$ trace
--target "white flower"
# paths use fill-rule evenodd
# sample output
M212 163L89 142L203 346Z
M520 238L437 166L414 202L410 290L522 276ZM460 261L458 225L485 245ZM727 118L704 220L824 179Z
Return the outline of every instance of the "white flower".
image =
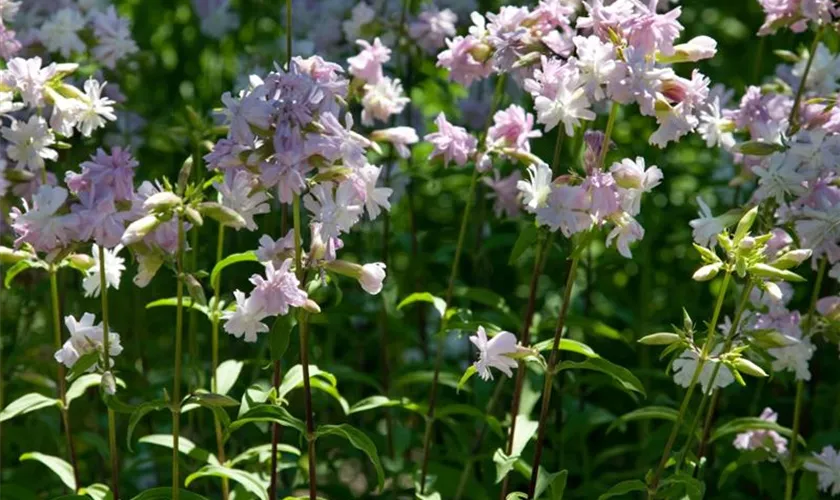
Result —
M775 359L772 362L772 367L774 371L791 371L795 373L795 379L807 381L811 379L811 375L809 369L809 362L816 349L808 337L797 339L787 335L788 340L796 341L792 345L788 345L784 347L768 349L768 353Z
M364 204L370 220L376 219L380 213L380 206L386 210L390 210L391 206L389 200L390 196L393 192L391 188L383 187L376 187L377 182L382 168L369 164L360 169L357 174L360 190L364 195Z
M73 137L74 129L77 125L82 112L85 107L85 103L81 99L65 97L49 88L46 91L49 95L53 105L49 125L53 129L55 133L65 137Z
M408 158L411 153L408 145L414 144L420 140L414 128L405 126L398 126L398 127L376 130L371 133L371 139L375 141L390 142L394 147L398 155L402 158Z
M140 288L145 288L157 272L163 263L161 256L153 252L147 253L137 253L138 271L133 281L134 284Z
M617 248L620 254L626 258L631 259L632 255L631 251L629 247L630 243L641 240L644 236L644 229L633 217L626 213L619 213L621 214L613 219L615 226L606 238L606 245L608 246L615 240Z
M523 193L523 202L528 212L533 213L538 209L546 206L552 187L552 172L550 167L545 162L528 166L527 170L530 180L528 181L522 180L518 181L516 185L517 189Z
M95 317L92 313L85 313L78 322L73 316L65 316L65 324L71 335L61 348L54 354L54 358L59 362L70 368L84 355L103 350L104 332L102 324L94 325ZM110 358L119 355L122 351L119 334L112 331L109 334L109 365L114 364ZM109 369L110 365L102 368Z
M674 381L677 385L688 388L698 365L699 357L697 353L689 349L683 352L672 364L673 376ZM719 362L713 359L706 361L702 369L699 380L702 386L703 391L708 393L714 388L723 388L734 382L734 377L728 367L721 365L715 378L713 387L709 387L714 369ZM718 345L710 354L715 355L720 353L722 345Z
M698 219L694 219L689 222L690 226L693 228L692 233L694 241L699 245L704 247L713 248L717 243L717 235L724 231L729 224L728 218L724 217L714 217L709 207L699 195L696 200L699 207L698 215Z
M58 159L58 152L49 147L56 142L53 134L45 120L37 115L33 115L25 122L13 120L10 127L2 127L2 136L10 143L7 147L6 152L8 158L17 161L20 167L28 167L35 172L44 168L46 160L54 161Z
M798 164L792 155L779 152L770 156L769 160L760 165L753 168L753 172L758 178L758 186L754 195L757 200L764 200L773 197L779 205L785 203L785 198L788 194L797 196L805 194L807 190L803 184L810 178L798 170Z
M697 131L706 142L707 147L711 148L717 146L722 147L727 150L731 149L735 144L735 140L731 129L734 128L731 120L722 117L721 113L720 96L715 96L713 100L706 105L699 115L699 124L697 127Z
M112 249L105 249L105 271L106 285L118 290L122 272L126 269L124 264L125 260L117 255L123 249L123 245L118 245ZM92 246L92 255L94 262L93 266L86 271L86 276L82 282L85 293L85 297L98 297L100 294L101 279L100 274L100 248L95 242Z
M6 92L0 91L0 115L6 115L15 111L17 111L23 108L25 104L17 102L14 102L14 92ZM0 78L0 83L2 83L2 78Z
M381 291L386 274L386 265L381 262L363 264L360 276L358 280L363 289L368 293L372 295L376 295Z
M367 126L372 126L374 119L382 121L387 121L391 115L399 114L411 100L404 96L403 89L399 79L391 79L387 77L383 77L375 83L369 83L364 85L364 96L362 100L363 111L362 112L362 123Z
M40 57L34 57L30 59L14 58L7 63L7 68L0 77L0 81L19 91L24 102L28 105L34 107L40 107L44 105L44 89L47 81L51 79L57 72L56 64L41 68L42 61Z
M257 258L263 263L272 262L275 267L280 267L288 256L289 252L294 249L294 230L290 229L285 236L276 240L265 234L259 239L259 247L256 251Z
M78 130L86 137L90 137L92 131L105 126L106 120L115 122L116 118L113 107L114 101L106 97L102 97L101 93L107 82L100 83L92 78L86 81L84 85L86 99L83 100L83 105L78 117Z
M639 213L641 199L643 194L651 191L662 182L663 173L657 166L653 165L646 169L644 157L637 157L634 161L628 158L613 164L610 170L620 188L619 193L621 200L622 209L634 216Z
M474 364L480 377L484 380L492 380L493 376L490 367L495 368L499 370L509 377L513 375L512 369L517 367L517 362L509 356L517 351L517 340L514 334L504 331L500 332L489 341L483 326L479 326L477 330L477 335L468 337L475 347L479 350L479 359Z
M20 1L10 0L0 0L0 22L7 24L13 21L19 10L21 3Z
M245 221L245 228L253 232L258 227L254 219L254 215L268 213L270 208L267 202L269 198L265 191L258 189L258 181L252 174L245 170L238 170L234 176L226 175L224 184L213 183L220 195L222 204L238 213ZM237 231L240 227L233 226Z
M578 186L561 185L552 187L547 204L536 211L536 220L538 224L548 226L552 232L559 230L567 237L589 229L593 223L593 216L587 211L589 207L586 190Z
M565 128L565 133L570 137L574 135L574 128L580 124L580 120L594 120L597 115L589 109L590 103L585 90L573 79L567 79L558 86L556 96L553 100L539 94L535 99L534 104L539 123L546 125L545 131L548 132L562 122Z
M819 455L814 453L812 458L804 463L804 469L817 473L820 491L830 492L832 496L840 495L840 453L831 446L824 447Z
M577 59L576 64L579 71L583 85L590 96L596 101L603 99L605 94L602 86L610 80L619 68L616 63L615 48L610 42L602 42L595 34L587 37L575 36L573 41L577 49Z
M244 337L245 342L256 342L258 333L269 332L268 326L261 322L267 315L262 309L257 301L252 300L239 290L235 290L234 294L237 305L235 311L224 311L221 318L226 321L223 327L225 331L237 338Z
M310 192L304 199L304 205L313 214L315 221L321 223L320 234L325 241L331 238L338 238L340 234L348 232L359 219L363 209L358 203L358 197L351 181L343 181L338 187L333 195L334 184L330 182L321 183L312 188Z
M58 52L65 58L69 58L73 52L80 53L85 51L85 44L77 34L84 29L86 23L84 18L80 12L72 8L64 8L59 10L43 23L38 32L38 37L49 52Z

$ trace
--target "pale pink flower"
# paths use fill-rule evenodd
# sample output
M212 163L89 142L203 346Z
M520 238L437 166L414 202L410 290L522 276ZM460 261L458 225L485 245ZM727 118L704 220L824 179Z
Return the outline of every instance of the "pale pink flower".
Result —
M430 54L434 54L445 45L445 40L450 37L455 36L456 32L457 15L450 9L439 10L435 5L431 4L423 7L424 9L418 16L416 20L412 21L408 26L408 35L425 51Z
M780 456L785 454L787 450L787 440L772 430L758 429L744 432L737 435L733 443L735 448L741 450L749 450L766 449ZM759 417L762 420L773 423L777 422L778 414L768 407L764 409Z
M414 144L420 140L414 128L405 126L398 126L398 127L376 130L371 133L371 139L375 141L388 142L393 145L398 155L402 158L409 158L411 153L408 146Z
M12 207L10 215L13 228L18 237L15 241L15 246L19 247L22 243L29 243L38 251L46 252L70 243L74 234L78 219L75 214L69 214L63 215L58 213L67 199L69 193L64 188L47 185L41 185L38 190L32 197L31 207L26 200L22 200L23 208L23 213L16 207Z
M247 298L243 292L237 290L233 292L236 302L236 309L233 311L226 310L222 312L222 319L226 321L223 326L224 330L237 338L244 337L245 342L256 342L258 337L258 333L265 333L269 331L268 326L261 322L269 315L263 309L261 304L252 296Z
M494 123L488 130L487 138L488 142L496 147L507 147L526 152L530 152L530 139L539 137L543 134L538 130L533 130L534 118L532 114L526 113L524 109L517 105L512 105L505 110L496 112L493 117Z
M399 79L391 79L387 77L382 77L374 83L365 84L364 89L364 95L362 99L362 123L367 126L373 126L374 119L385 122L393 115L400 114L411 99L405 97L402 86Z
M480 377L484 380L493 380L493 375L490 368L496 368L509 377L513 375L512 369L517 368L517 361L510 357L509 355L516 353L518 349L516 336L512 333L503 331L489 339L483 327L479 326L475 335L469 338L472 343L479 351L479 359L474 364Z
M444 114L440 113L434 121L439 131L428 134L423 139L433 144L434 149L431 155L432 158L442 156L445 165L454 160L457 165L461 166L465 165L476 151L477 143L477 139L471 135L462 127L455 126L448 122Z
M258 274L251 275L250 281L255 287L249 300L253 300L260 310L271 316L288 314L290 306L301 307L306 303L307 294L299 288L300 282L291 270L292 259L288 258L276 270L272 262L265 263L265 277Z
M589 229L594 222L589 212L590 204L586 190L580 186L560 185L554 185L551 190L547 204L536 211L538 224L547 226L553 231L560 230L567 238L575 234Z
M256 255L260 262L272 262L277 267L281 266L290 251L294 251L294 230L290 229L285 236L275 240L268 235L263 235L259 240L259 247L256 251Z
M520 171L516 170L508 176L501 177L498 170L493 170L494 177L491 179L487 177L482 178L482 182L492 189L493 191L486 196L490 199L494 199L493 209L496 216L514 218L519 214L519 191L517 186L521 179L521 175Z
M383 76L383 65L390 60L391 49L381 43L380 38L377 36L372 44L364 40L357 40L356 43L362 47L362 51L357 55L347 59L349 67L348 72L354 76L368 83L377 83Z
M492 73L492 66L488 63L489 58L480 61L473 55L485 50L489 52L490 48L482 43L471 35L466 37L458 36L452 39L446 39L448 49L439 53L437 65L449 70L450 79L467 86L477 79L487 78Z

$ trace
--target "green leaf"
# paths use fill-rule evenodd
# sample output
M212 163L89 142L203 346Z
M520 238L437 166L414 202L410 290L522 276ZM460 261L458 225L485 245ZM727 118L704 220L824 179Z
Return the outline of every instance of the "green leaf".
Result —
M102 375L94 373L86 374L78 378L71 384L66 393L66 406L69 408L71 402L84 394L90 387L97 386L101 383ZM126 387L124 382L121 378L116 378L117 385L121 387Z
M527 500L528 498L528 494L523 492L512 492L507 495L505 500Z
M558 350L572 352L583 355L590 358L596 358L600 357L594 350L585 343L570 339L562 338L558 346ZM533 346L536 350L541 351L551 350L553 346L553 339L547 339L547 340L540 342Z
M582 369L598 371L608 375L613 378L624 391L629 393L636 392L646 398L646 394L642 383L628 370L620 366L614 364L602 358L590 358L580 362L568 361L563 361L557 366L558 372L567 369Z
M197 446L190 440L179 435L179 444L178 451L183 454L203 463L208 463L212 465L220 465L216 456L209 452ZM154 434L141 437L137 442L152 444L172 449L173 443L173 438L171 434Z
M766 156L780 151L784 151L785 147L779 144L756 141L748 141L735 145L731 151L753 156Z
M59 399L50 398L38 393L29 393L13 401L0 412L0 423L12 418L44 408L61 404Z
M73 492L77 489L72 467L68 462L58 457L47 455L37 452L29 452L20 456L19 461L34 460L40 462L46 466L57 475L62 482Z
M247 252L232 254L218 262L213 268L210 275L210 282L211 286L215 291L219 286L219 281L220 275L223 269L233 264L241 262L257 262L258 260L255 251L247 251Z
M303 422L290 414L285 408L268 404L259 404L254 406L246 412L239 418L231 423L227 431L226 439L234 431L243 426L249 423L263 422L276 423L282 426L293 428L306 435L306 429Z
M516 416L516 425L513 438L512 455L515 456L520 456L531 439L537 431L539 424L537 421L530 420L527 415L521 414Z
M111 395L101 392L102 399L106 406L114 411L119 413L130 414L134 412L139 406L126 403L122 401L115 395Z
M296 388L303 387L303 366L299 364L290 368L286 373L277 392L277 398L280 400L284 399L286 395ZM337 383L337 379L330 373L322 370L315 365L310 364L308 367L310 381L317 377L325 378L334 387Z
M418 371L410 372L399 377L392 382L395 387L399 387L416 384L430 384L434 376L434 372L430 370L426 371ZM458 387L459 376L455 373L440 371L437 382L441 385L457 389ZM460 389L469 392L472 390L469 386L464 386Z
M239 463L256 459L261 463L270 460L272 444L268 443L268 444L259 445L251 448L241 453L229 461L229 466L233 466ZM277 450L282 453L286 453L300 457L301 455L301 451L293 446L287 444L279 443L277 445Z
M190 399L200 403L204 406L217 407L234 407L239 406L239 402L229 396L201 391L203 392L197 392L191 395Z
M37 267L42 267L33 262L29 260L21 260L16 263L10 268L5 271L4 287L8 289L11 288L11 284L13 280L17 275L26 270L30 268Z
M85 373L99 361L99 352L95 351L81 356L74 364L66 376L66 380L71 381L79 377Z
M705 484L701 481L688 474L681 472L668 477L663 480L660 485L663 495L667 498L679 498L689 500L702 500L705 493Z
M722 489L726 482L736 470L745 465L762 462L771 457L770 452L764 448L759 448L757 449L744 451L739 455L738 459L728 464L721 473L718 482L718 489Z
M417 292L410 295L404 299L398 304L397 309L400 310L406 306L419 302L432 303L434 307L442 319L445 316L446 304L445 300L439 297L435 296L428 292Z
M155 300L146 304L145 308L148 309L165 306L172 307L177 307L177 297L172 297ZM190 297L182 297L182 307L187 308L191 308L199 311L209 318L211 313L207 307L197 303L194 303Z
M459 392L464 385L471 377L477 373L477 369L474 365L470 365L465 371L459 380L458 385L456 391Z
M362 399L350 407L348 414L359 413L379 408L396 406L400 405L400 400L393 400L385 396L375 395Z
M753 430L771 430L789 438L792 434L791 429L782 426L775 422L771 422L757 417L745 417L741 418L737 418L719 426L713 431L708 442L712 442L720 438L728 435L740 433ZM804 447L807 443L802 436L798 434L798 440Z
M234 359L223 361L216 369L216 393L222 395L227 395L227 394L233 386L238 378L245 363Z
M113 500L113 495L107 485L100 483L95 483L91 485L80 489L78 493L85 495L84 499L103 500Z
M291 334L297 323L296 316L290 313L289 314L278 316L275 321L270 332L270 349L272 361L280 361L287 350L290 343Z
M205 477L220 477L227 478L238 483L247 491L253 494L261 500L270 500L267 491L267 486L256 474L236 469L220 466L208 465L188 476L185 481L185 486L189 486L194 480Z
M493 461L496 467L496 476L495 480L496 484L500 483L513 469L519 457L517 456L510 456L505 453L503 449L499 448L494 452Z
M132 436L135 428L142 418L149 413L161 410L169 407L168 403L161 399L145 402L136 407L130 416L126 436L126 440L129 451L133 451L132 446Z
M316 432L316 437L321 437L329 435L336 435L347 439L353 447L365 453L368 457L376 470L378 481L378 486L381 490L384 484L384 471L382 467L376 447L372 440L363 432L348 424L341 424L339 425L324 425L319 427Z
M171 487L157 487L155 488L149 489L142 492L138 495L132 498L132 500L171 500L173 496ZM205 497L184 489L179 489L180 500L209 500Z
M607 433L624 424L631 421L652 419L657 420L665 420L673 422L677 420L678 412L674 409L669 407L659 406L650 406L637 409L627 413L615 419L607 429Z
M565 490L568 474L567 470L560 471L555 473L547 473L540 467L535 488L534 500L541 500L543 493L550 488L548 500L562 500Z
M529 223L524 229L520 230L518 237L513 247L508 260L508 265L514 265L524 253L528 249L533 247L537 240L538 231L536 225Z
M634 480L630 480L624 481L615 485L602 495L598 497L598 500L604 500L615 497L620 497L624 498L623 496L635 491L646 491L647 489L645 483L640 480L636 479Z

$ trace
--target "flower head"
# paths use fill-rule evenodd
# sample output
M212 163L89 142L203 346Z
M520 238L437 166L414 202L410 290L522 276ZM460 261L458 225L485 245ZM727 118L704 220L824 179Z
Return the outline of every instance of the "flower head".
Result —
M424 140L432 143L434 147L431 157L443 156L445 166L454 160L457 165L461 166L465 165L470 158L476 151L477 143L477 139L471 135L462 127L454 126L448 121L443 113L440 113L434 121L439 131L425 135Z
M508 355L517 352L517 340L514 334L504 331L500 332L489 340L483 326L479 326L475 335L469 338L472 343L479 351L479 359L474 364L480 377L484 380L492 380L493 376L490 368L495 368L499 370L509 377L513 377L512 369L517 367L517 362Z

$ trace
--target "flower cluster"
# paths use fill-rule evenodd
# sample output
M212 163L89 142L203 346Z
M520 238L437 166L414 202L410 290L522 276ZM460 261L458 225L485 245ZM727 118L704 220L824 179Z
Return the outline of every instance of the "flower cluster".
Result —
M110 331L108 335L108 352L104 353L104 330L102 324L95 324L95 316L90 313L85 313L78 321L72 316L65 317L65 324L71 336L54 355L54 359L68 368L73 368L76 363L86 356L94 355L94 358L86 371L90 372L97 371L102 373L102 386L107 393L114 394L116 390L116 382L111 371L114 362L113 358L119 355L123 350L118 333Z
M840 18L840 6L831 0L758 0L766 16L765 21L757 34L762 35L774 34L780 28L787 27L795 32L801 32L806 30L809 22L828 23Z
M223 205L239 214L250 231L258 228L253 216L269 211L267 200L271 192L283 204L298 203L299 198L310 213L311 240L308 252L302 252L302 264L305 268L354 277L368 293L379 293L385 273L382 263L361 265L336 259L336 252L343 247L342 236L359 223L365 213L371 221L390 208L391 189L377 186L382 168L368 162L368 152L378 150L377 144L353 130L354 121L351 114L341 112L347 98L349 84L340 66L315 56L307 59L295 57L287 69L278 68L263 79L253 74L250 87L235 97L229 93L222 96L229 132L205 158L209 167L222 173L224 183L216 183ZM250 295L236 290L237 309L225 313L225 330L232 334L255 342L258 333L268 330L262 320L268 317L288 314L290 306L318 310L317 304L308 297L293 260L295 247L294 234L290 233L277 240L266 234L261 239L257 255L266 268L266 276L254 275L251 280L254 288ZM377 85L386 79L381 65L388 60L390 51L377 38L372 45L362 42L364 51L349 61L351 75L369 85ZM417 140L415 131L406 126L376 131L371 135L377 140L392 143L400 154L407 155L407 146ZM395 110L370 97L369 88L361 99L363 121L382 120L402 109L405 99Z
M53 2L41 0L27 0L26 2L4 1L2 5L3 12L0 16L0 57L7 60L22 48L37 45L43 46L48 54L58 54L65 59L89 52L97 62L109 69L115 69L118 63L138 51L138 47L132 37L129 20L118 15L113 5L104 5L100 2L79 2L56 9ZM6 24L14 27L16 32L9 29Z

